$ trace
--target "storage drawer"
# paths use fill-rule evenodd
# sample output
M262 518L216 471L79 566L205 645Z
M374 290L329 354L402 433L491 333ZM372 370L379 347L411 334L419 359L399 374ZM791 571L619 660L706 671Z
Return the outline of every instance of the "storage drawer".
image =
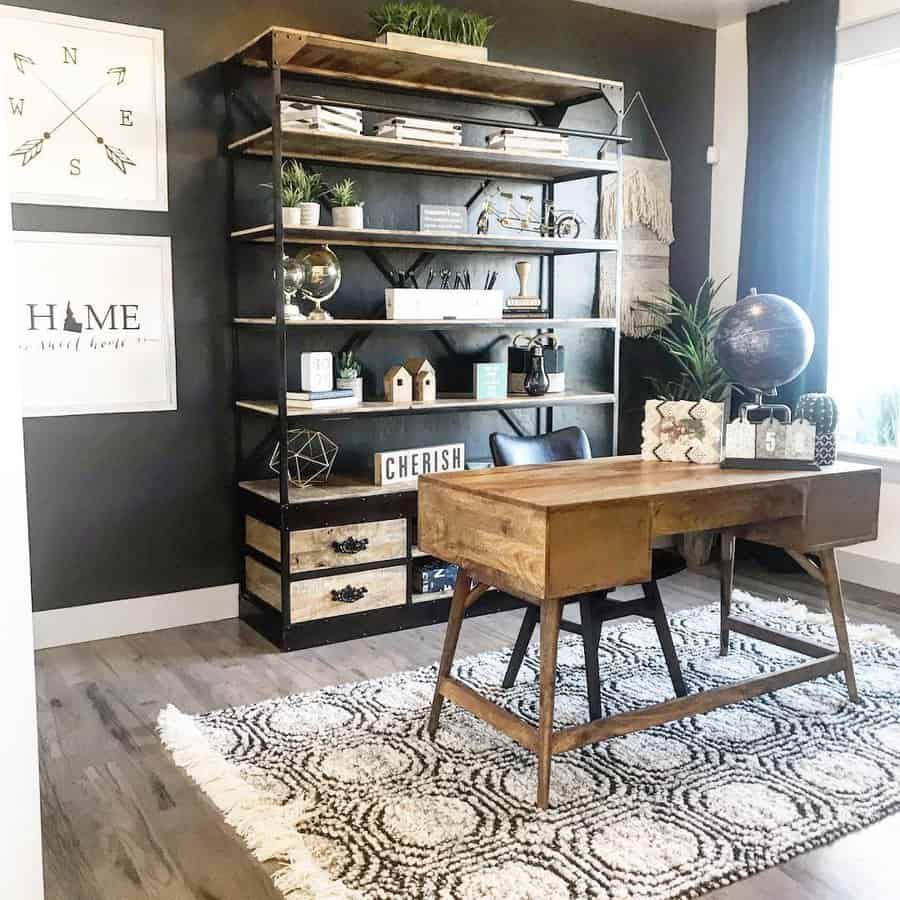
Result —
M291 621L294 623L342 615L384 607L405 604L407 592L405 564L344 574L338 574L292 582L291 587ZM281 610L280 575L252 558L246 557L246 585L248 590L277 609ZM355 592L357 599L347 603L337 599L341 592L351 595Z
M296 573L405 558L407 553L407 519L397 519L296 531L290 533L290 573ZM250 516L245 516L246 543L276 561L280 561L280 543L278 530Z

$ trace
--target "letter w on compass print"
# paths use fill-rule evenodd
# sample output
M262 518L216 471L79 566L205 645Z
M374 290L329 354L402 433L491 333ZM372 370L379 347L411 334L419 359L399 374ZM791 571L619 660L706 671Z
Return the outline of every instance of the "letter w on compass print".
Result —
M90 94L73 108L51 87L37 74L37 65L32 58L14 51L13 58L18 72L24 77L30 77L34 79L57 100L66 111L66 115L39 136L25 141L9 154L13 157L21 157L21 166L26 166L40 155L46 142L62 127L73 120L79 123L94 138L97 145L102 146L108 161L123 174L127 174L127 167L136 165L124 149L111 145L89 125L81 113L99 94L109 87L123 85L126 75L126 68L122 66L109 68L106 79Z

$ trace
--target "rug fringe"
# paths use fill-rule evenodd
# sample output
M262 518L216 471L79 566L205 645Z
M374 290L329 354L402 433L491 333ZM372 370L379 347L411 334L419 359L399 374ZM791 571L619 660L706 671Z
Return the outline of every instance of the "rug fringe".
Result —
M831 614L812 611L805 605L791 598L768 600L761 598L742 590L735 590L733 596L734 600L761 614L772 614L803 622L830 627L832 623ZM888 626L880 624L855 624L851 622L847 624L851 640L880 643L900 648L900 638Z
M272 876L276 887L290 900L360 900L362 895L334 879L318 864L294 826L300 817L295 804L282 805L243 779L238 769L210 745L209 740L193 719L170 704L160 711L157 722L162 742L171 753L175 761L204 791L260 861L276 861L284 865Z

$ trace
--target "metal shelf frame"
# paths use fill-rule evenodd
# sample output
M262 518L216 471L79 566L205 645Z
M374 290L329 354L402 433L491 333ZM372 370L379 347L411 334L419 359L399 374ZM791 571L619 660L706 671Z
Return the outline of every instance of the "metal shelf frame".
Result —
M296 527L295 507L290 502L287 443L290 425L297 417L288 410L288 335L291 325L284 319L282 259L289 236L283 227L281 208L282 164L285 157L281 113L282 101L312 101L320 99L284 91L283 74L292 68L283 68L276 28L270 41L263 37L264 56L249 60L238 53L224 64L227 128L231 142L222 147L229 160L229 210L233 229L235 220L235 160L244 153L241 140L234 141L236 108L247 110L239 90L240 69L247 64L268 69L271 148L256 156L270 156L272 195L272 225L267 227L265 247L270 249L274 271L273 294L275 313L273 319L251 322L239 316L235 253L230 253L230 294L235 400L239 381L240 353L240 325L266 325L272 328L278 392L273 426L263 440L245 457L243 449L241 411L235 414L235 436L238 473L246 461L261 459L273 439L279 442L279 464L277 517L282 559L289 559L291 526ZM492 105L508 105L529 108L537 130L599 140L602 144L596 155L600 160L605 146L615 144L615 166L597 166L595 170L544 180L541 186L543 204L553 202L556 184L579 178L598 178L622 170L625 144L630 140L623 135L624 91L620 83L598 80L597 87L555 103L534 103L513 97L491 100ZM612 390L602 401L612 407L612 453L617 453L619 420L620 302L622 288L623 194L623 179L618 177L616 193L617 214L616 229L615 317L602 322L612 335ZM616 127L612 133L563 128L562 121L569 107L599 99L604 100L615 115ZM528 323L539 330L550 332L565 320L555 319L555 253L543 253L539 247L540 263L539 282L542 295L546 297L548 320ZM291 576L286 572L280 573L281 597L281 646L302 646L307 639L298 636L299 625L291 625ZM403 284L411 272L397 272L376 246L365 250L390 283ZM535 405L535 432L542 433L553 430L553 397ZM477 125L522 127L522 123L484 117L436 114L432 117ZM447 100L478 100L462 91L428 86L413 92ZM380 113L413 114L399 106L337 102L328 100L328 104L353 106ZM408 93L394 79L368 78L362 86L401 94ZM314 71L293 72L306 80L311 78L326 83L361 84L349 74L345 80L331 72L318 77ZM365 320L357 320L350 326L358 329L345 346L358 346L373 330ZM242 603L258 604L246 593L245 554L240 554L240 580ZM410 621L443 615L439 601L430 613L420 609L430 604L415 603L419 611ZM442 331L442 326L434 323L421 326L438 336L451 352L455 350ZM521 434L522 428L501 405L492 408ZM416 261L421 267L434 255L425 250ZM275 633L280 625L269 617L263 625ZM405 611L409 611L413 602L408 584ZM376 616L394 622L387 609ZM442 174L452 177L455 173L432 170L430 174ZM305 622L303 627L316 633L317 627ZM372 415L391 415L390 411L368 413ZM327 620L321 624L328 634L330 626ZM290 155L304 158L293 147ZM340 319L326 324L340 327ZM489 182L484 182L473 202ZM418 170L429 174L427 165ZM514 248L500 252L517 252Z

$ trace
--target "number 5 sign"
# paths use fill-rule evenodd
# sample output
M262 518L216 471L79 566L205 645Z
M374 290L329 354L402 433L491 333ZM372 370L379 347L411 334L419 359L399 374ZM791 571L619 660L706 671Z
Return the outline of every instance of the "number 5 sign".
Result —
M5 149L13 202L165 211L168 207L167 184L163 32L156 30L0 5L0 65L3 71L6 96L0 98L7 121L8 145Z

